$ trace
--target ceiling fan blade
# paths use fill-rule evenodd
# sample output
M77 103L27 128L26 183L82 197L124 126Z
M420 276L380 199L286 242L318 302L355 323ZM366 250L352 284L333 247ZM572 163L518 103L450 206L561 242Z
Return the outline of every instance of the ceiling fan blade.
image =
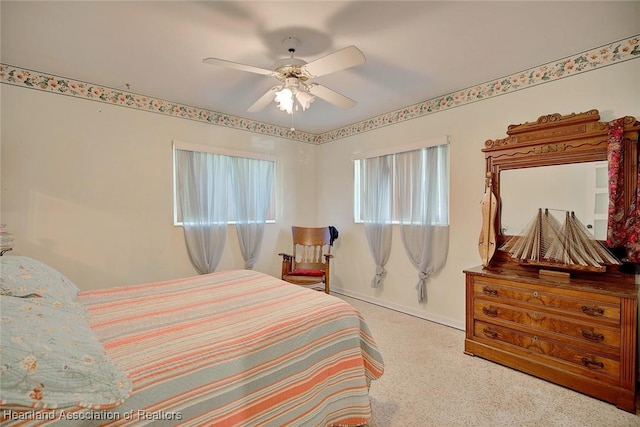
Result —
M312 78L324 75L352 67L366 62L366 59L364 55L359 49L354 46L349 46L342 49L315 60L301 67L302 70Z
M312 83L307 85L308 90L312 95L316 96L341 108L346 109L351 108L356 105L356 101L353 100L326 87L315 83Z
M258 112L265 108L267 105L275 99L275 92L279 90L281 86L275 86L270 89L257 100L253 105L249 107L248 112Z
M216 58L205 58L202 62L209 65L213 65L218 66L249 72L264 75L274 75L274 71L270 70L239 63L229 61Z

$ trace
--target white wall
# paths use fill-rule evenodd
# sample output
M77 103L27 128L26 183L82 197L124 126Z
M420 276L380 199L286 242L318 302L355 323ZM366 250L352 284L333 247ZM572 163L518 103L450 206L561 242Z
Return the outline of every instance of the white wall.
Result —
M640 85L640 60L628 62L590 72L412 120L320 146L318 167L319 179L320 222L334 223L341 233L335 259L333 288L341 288L341 292L463 329L465 316L464 269L481 264L477 248L477 242L481 226L480 202L484 191L484 156L481 151L486 140L506 137L507 125L535 121L539 116L554 113L566 114L598 108L603 122L627 115L640 118L640 105L637 98ZM387 266L387 275L381 288L374 289L369 286L375 269L367 244L362 224L354 224L352 217L353 193L351 182L353 173L352 155L357 152L432 139L444 135L450 136L451 181L450 196L450 243L447 262L444 268L430 279L427 285L427 301L421 304L417 302L415 287L417 274L404 252L399 231L395 227L391 257Z
M15 236L15 254L27 255L50 264L66 274L83 290L168 279L197 274L188 259L181 227L173 227L172 188L172 139L273 155L277 157L278 224L266 224L262 253L254 269L279 276L280 260L277 253L291 250L290 226L295 223L316 222L316 197L315 146L142 111L6 85L2 85L2 165L1 220ZM229 226L225 254L217 269L243 268L244 264L237 241L235 227Z
M43 260L67 274L82 290L168 279L195 274L187 256L181 229L172 225L172 197L171 140L178 140L270 154L278 157L278 224L267 225L262 251L256 270L279 275L280 261L276 254L290 248L290 225L334 225L340 230L332 279L334 289L462 329L464 322L464 269L481 263L476 248L481 218L479 204L484 188L484 159L481 150L485 140L506 137L506 126L534 120L551 112L565 114L599 108L603 122L625 115L640 117L637 89L640 85L640 61L633 60L600 69L317 146L280 139L172 117L6 85L1 88L1 223L7 223L15 236L15 252ZM451 137L451 232L447 265L427 284L427 301L419 305L416 300L416 273L406 257L396 229L386 278L381 288L373 289L369 286L374 270L362 226L353 222L353 166L350 158L356 152L431 139L445 134ZM233 226L229 228L227 249L218 269L243 268Z

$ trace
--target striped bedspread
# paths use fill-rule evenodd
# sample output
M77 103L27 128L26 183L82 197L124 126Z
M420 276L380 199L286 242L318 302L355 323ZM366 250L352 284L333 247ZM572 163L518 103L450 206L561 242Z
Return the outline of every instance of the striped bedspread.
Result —
M111 410L80 417L94 421L64 423L70 425L112 425L297 426L357 425L366 422L371 414L368 392L369 382L382 374L383 362L367 325L354 307L335 297L289 284L267 275L248 270L222 272L165 282L84 292L78 296L89 312L91 326L116 364L128 373L134 385L133 394L121 405Z

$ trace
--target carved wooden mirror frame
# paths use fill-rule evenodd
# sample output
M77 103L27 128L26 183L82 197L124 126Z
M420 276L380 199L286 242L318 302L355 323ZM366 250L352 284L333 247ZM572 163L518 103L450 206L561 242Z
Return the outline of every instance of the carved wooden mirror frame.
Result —
M607 153L609 122L600 122L599 110L594 109L586 112L561 115L557 113L542 116L535 122L509 126L507 130L507 138L486 141L483 151L485 156L486 172L491 174L494 193L498 200L498 204L495 228L498 233L498 248L509 236L502 235L500 186L501 182L501 172L505 170L607 160ZM636 193L638 164L638 135L640 124L634 117L626 116L624 120L624 179L625 207L627 211ZM502 254L492 264L505 262L506 255Z

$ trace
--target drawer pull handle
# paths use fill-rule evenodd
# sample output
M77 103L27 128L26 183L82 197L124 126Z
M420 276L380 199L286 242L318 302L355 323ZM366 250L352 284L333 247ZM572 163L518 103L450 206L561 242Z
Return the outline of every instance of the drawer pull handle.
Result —
M590 306L582 306L582 312L588 315L593 316L603 316L604 314L604 309L598 307Z
M483 334L488 337L494 339L498 337L498 333L495 331L486 328L482 330Z
M498 293L497 290L491 288L487 286L484 286L482 291L483 291L484 294L488 296L497 296Z
M581 360L581 361L583 365L589 368L596 368L600 369L604 368L604 364L601 362L596 361L592 359L589 359L585 357L584 356Z
M585 339L596 342L600 342L604 340L604 335L592 332L593 331L583 330L582 335Z
M488 316L494 317L498 316L498 310L494 308L488 307L483 307L483 313Z

